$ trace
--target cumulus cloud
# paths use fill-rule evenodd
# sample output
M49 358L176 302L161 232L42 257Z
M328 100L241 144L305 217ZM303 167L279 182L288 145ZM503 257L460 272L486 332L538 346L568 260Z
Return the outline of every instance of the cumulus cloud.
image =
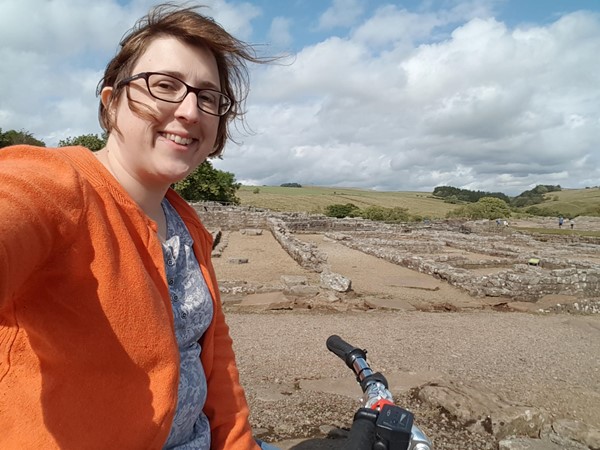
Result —
M338 27L349 27L355 24L364 11L364 3L360 0L333 0L332 5L319 17L319 28L323 30L327 30Z
M575 187L596 186L600 177L600 75L596 63L600 48L600 15L582 11L559 15L541 24L507 24L494 13L495 1L444 2L448 9L433 9L424 1L417 10L388 5L366 11L364 2L335 0L320 18L321 30L336 27L336 36L325 37L301 48L291 59L252 68L252 81L246 117L251 133L239 131L216 166L234 173L239 181L260 185L294 181L306 184L400 190L429 191L440 184L515 194L541 183ZM124 6L116 0L101 0L88 4L75 0L0 2L0 128L25 129L51 146L68 136L99 132L95 87L121 36L155 0L135 0ZM256 43L255 20L266 13L249 1L242 3L210 0L206 12L240 38ZM293 45L291 32L294 22L281 16L270 18L270 39L282 47Z
M345 37L330 38L300 51L293 65L264 68L255 73L252 111L247 118L259 132L247 138L241 147L230 146L221 167L238 171L243 179L280 183L292 180L305 183L399 190L430 190L442 184L517 194L540 183L560 184L566 188L598 185L600 129L600 77L594 63L600 48L600 17L582 12L568 14L545 26L510 27L492 17L467 18L443 39L412 45L425 37L416 26L391 30L383 25L388 17L402 18L408 24L422 19L430 36L456 18L456 13L415 13L388 7L375 13ZM261 174L255 174L245 158L239 161L241 148L260 148ZM286 104L286 121L270 116L281 104ZM379 37L373 30L384 28L388 31Z

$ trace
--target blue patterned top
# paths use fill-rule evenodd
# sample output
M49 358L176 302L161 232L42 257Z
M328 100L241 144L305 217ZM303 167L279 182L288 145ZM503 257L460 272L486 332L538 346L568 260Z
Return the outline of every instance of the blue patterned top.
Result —
M175 331L180 353L180 377L176 412L170 433L164 448L183 450L209 450L211 439L208 420L202 410L206 401L207 385L205 374L200 359L201 347L198 341L207 329L213 317L213 307L210 293L192 249L193 241L182 219L165 198L162 205L167 221L167 240L162 244L167 278L174 317Z

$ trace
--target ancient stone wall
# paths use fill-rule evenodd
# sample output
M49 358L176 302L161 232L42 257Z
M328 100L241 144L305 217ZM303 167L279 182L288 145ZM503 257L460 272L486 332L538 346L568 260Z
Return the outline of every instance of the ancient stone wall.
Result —
M204 225L209 229L219 229L229 231L238 231L244 228L254 228L267 229L266 220L271 214L263 210L249 207L229 206L225 206L213 203L202 203L192 204Z
M274 213L262 209L203 203L193 205L207 228L234 231L250 228L268 229L286 252L301 266L318 273L329 272L326 254L320 252L316 245L303 242L295 236L304 233L322 233L352 248L405 267L435 276L478 296L505 297L525 301L534 301L547 294L558 294L595 297L600 290L600 264L590 262L600 253L599 239L574 236L530 235L503 229L499 232L485 232L485 221L466 224L449 220L419 224L388 224L359 219L335 219L324 216L301 213ZM542 262L537 266L527 265L532 257ZM497 269L490 273L481 273L482 269ZM589 260L580 258L591 254Z
M426 255L422 254L423 244L411 249L409 241L404 247L395 242L391 245L381 240L354 238L331 233L326 235L349 247L405 267L440 278L477 296L506 297L521 301L535 301L545 295L554 294L595 297L600 290L600 266L576 262L571 267L549 270L543 267L528 265L526 259L529 255L523 256L514 251L514 258L499 259L466 260L459 255L445 258L434 251ZM469 269L491 268L491 267L507 268L491 274L480 275ZM428 248L441 250L442 246L430 240ZM564 265L565 261L549 260L556 266ZM475 248L480 254L486 250L479 246ZM490 254L495 254L494 245L490 245ZM509 253L506 247L500 246L504 253Z
M288 254L299 264L303 267L319 273L323 271L327 266L327 255L319 251L316 245L303 242L296 238L287 227L285 222L275 217L272 217L267 220L267 225L274 237Z

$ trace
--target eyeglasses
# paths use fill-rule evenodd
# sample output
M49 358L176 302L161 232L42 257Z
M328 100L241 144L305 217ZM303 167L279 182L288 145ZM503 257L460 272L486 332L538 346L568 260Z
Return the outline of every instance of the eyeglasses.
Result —
M153 72L143 72L125 79L118 83L117 87L121 87L137 79L145 79L148 91L154 98L171 103L181 103L187 96L191 92L197 95L197 105L199 109L208 114L216 116L223 116L229 111L233 103L231 99L227 96L218 91L211 89L204 89L192 87L181 80L173 76L161 73Z

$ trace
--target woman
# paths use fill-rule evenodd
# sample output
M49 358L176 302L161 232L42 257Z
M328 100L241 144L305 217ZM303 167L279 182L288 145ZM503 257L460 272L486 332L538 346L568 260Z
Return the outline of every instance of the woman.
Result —
M147 449L174 448L199 449L257 449L248 421L248 407L239 379L228 329L223 316L214 272L210 260L212 239L191 207L169 187L189 174L208 157L221 153L228 135L228 122L240 114L246 77L245 61L259 62L244 45L211 20L190 9L161 4L140 20L122 41L119 52L107 66L100 88L100 122L109 135L105 148L95 154L78 147L51 149L20 146L0 150L0 430L0 449L50 448Z

